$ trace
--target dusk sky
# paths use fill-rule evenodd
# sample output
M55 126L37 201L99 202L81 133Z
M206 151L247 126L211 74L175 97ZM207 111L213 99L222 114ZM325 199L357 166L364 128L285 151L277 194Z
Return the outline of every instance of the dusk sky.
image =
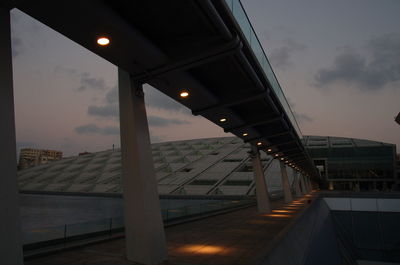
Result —
M309 0L300 1L290 0L242 0L244 6L296 116L304 135L326 135L367 139L400 145L400 126L393 120L400 110L400 0L337 0L333 1ZM12 37L17 139L17 148L30 147L62 150L65 156L75 155L84 151L99 151L112 148L112 144L119 145L117 78L117 68L113 65L18 10L12 11ZM158 142L209 137L229 136L219 127L200 117L195 117L185 108L149 86L145 86L146 103L152 142Z

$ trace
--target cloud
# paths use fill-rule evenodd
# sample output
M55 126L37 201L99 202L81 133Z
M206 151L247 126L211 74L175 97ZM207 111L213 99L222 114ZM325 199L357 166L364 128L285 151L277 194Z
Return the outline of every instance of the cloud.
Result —
M115 86L107 92L106 97L105 95L105 99L106 103L112 104L114 103L118 103L119 99L118 98L118 90L117 85Z
M178 112L186 114L191 115L190 111L186 107L170 98L154 88L147 86L145 88L145 98L146 106L152 107L158 109L165 110L171 112ZM106 117L113 118L119 117L118 96L118 90L117 86L115 86L108 91L105 96L104 99L105 104L101 106L92 105L88 107L88 114L94 116ZM156 121L154 124L160 124ZM161 125L154 125L159 126Z
M105 104L107 105L99 106L89 106L87 111L89 115L102 117L111 118L115 118L119 117L119 108L117 104Z
M11 29L12 53L13 58L18 58L24 51L31 49L37 45L42 45L46 42L46 38L43 38L44 28L42 24L36 20L15 8L10 11ZM26 39L30 40L25 43Z
M148 119L149 126L160 127L167 127L171 125L179 125L190 124L190 122L188 121L178 119L170 118L165 118L158 116L154 116L150 115L149 114Z
M288 97L286 97L288 104L290 107L294 116L295 116L296 120L299 124L302 124L306 122L312 122L315 120L310 115L303 113L299 113L296 111L295 110L295 105L292 100Z
M313 118L307 114L303 113L301 113L293 112L294 116L295 116L298 123L302 124L306 122L313 122L314 120L314 118Z
M115 126L110 126L100 127L92 123L90 123L85 125L79 126L75 128L75 132L79 134L90 134L111 135L119 135L120 131L119 127ZM184 120L176 119L165 118L157 116L154 116L150 115L149 117L148 115L148 120L149 126L158 127L167 127L171 125L179 125L190 124L190 122ZM154 137L156 138L153 140L158 140L160 139L155 139L158 137Z
M272 50L268 57L269 57L270 60L272 65L276 68L285 69L291 66L292 64L293 63L289 60L293 52L304 51L307 47L303 44L299 43L292 39L289 38L284 40L284 44L280 47Z
M118 118L119 116L119 108L118 104L114 103L110 104L108 104L101 106L89 106L88 109L88 114L92 116L95 116L107 118ZM165 118L158 116L149 115L148 120L149 126L160 127L166 127L172 125L178 125L189 124L190 122L183 120L172 118Z
M149 86L145 86L145 101L147 106L150 106L154 108L165 110L172 112L181 112L186 114L191 115L191 113L188 108L177 102L168 96L167 96L161 92L154 88Z
M79 134L91 134L110 135L119 135L120 129L119 131L119 127L114 126L98 127L97 125L93 124L87 124L75 128L75 132Z
M93 77L90 73L86 72L80 72L75 69L58 65L54 68L54 73L65 73L70 76L79 78L80 86L76 89L79 91L84 91L90 89L100 91L104 91L109 89L109 88L106 84L105 80L101 77Z
M80 74L80 87L78 87L79 92L80 91L83 91L87 89L101 90L105 90L109 87L107 87L103 78L98 78L92 77L89 73L85 72L84 72Z
M369 56L364 56L352 50L348 49L335 57L332 67L319 70L314 77L316 86L322 88L334 83L341 82L347 85L352 85L363 91L375 91L380 90L392 83L400 81L400 35L391 34L388 34L370 39L366 46L366 51Z

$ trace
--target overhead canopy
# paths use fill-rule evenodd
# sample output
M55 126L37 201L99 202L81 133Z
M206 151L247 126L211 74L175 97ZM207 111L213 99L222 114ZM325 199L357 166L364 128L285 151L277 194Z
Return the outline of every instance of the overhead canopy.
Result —
M15 7L26 13L119 67L130 73L134 79L151 85L191 109L194 115L200 115L244 140L251 143L309 175L318 176L314 165L303 145L301 132L255 33L239 1L210 0L138 1L76 1L23 0L19 1L6 1L10 8ZM106 46L99 46L96 41L100 37L110 38L110 44ZM190 94L187 98L181 98L179 93L184 90Z

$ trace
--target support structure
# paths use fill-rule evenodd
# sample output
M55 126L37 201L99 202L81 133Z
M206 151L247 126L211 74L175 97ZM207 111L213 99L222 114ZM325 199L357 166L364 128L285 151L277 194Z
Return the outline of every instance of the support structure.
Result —
M299 179L299 183L300 191L302 195L306 194L304 187L303 177L304 176L300 173L298 177Z
M311 192L312 191L312 187L310 178L308 177L306 177L307 189L308 192Z
M158 264L167 258L166 243L155 174L150 141L142 84L132 79L130 74L121 69L118 70L119 88L120 118L121 152L122 174L126 245L126 253L128 260L142 264L151 265Z
M264 172L261 161L259 151L256 147L252 145L252 149L251 154L253 168L254 172L254 176L256 187L256 192L258 211L261 213L267 213L265 214L271 213L271 207L268 189L267 186L264 175Z
M300 178L299 173L298 171L294 171L294 181L295 195L296 197L300 197L302 194L301 195L300 184Z
M284 194L284 199L285 203L289 203L293 200L290 188L288 177L285 164L283 161L279 160L281 170L282 186Z
M9 10L0 6L0 102L0 119L1 123L0 136L0 173L0 209L1 213L0 238L0 260L2 265L23 265L23 257L20 230L21 232L17 182L17 172L16 147L15 130L14 109L13 86L12 63L11 37L10 28L10 14Z

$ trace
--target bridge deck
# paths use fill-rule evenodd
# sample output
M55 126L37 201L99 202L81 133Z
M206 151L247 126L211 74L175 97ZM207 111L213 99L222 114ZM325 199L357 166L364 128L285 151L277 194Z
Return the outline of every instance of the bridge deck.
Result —
M169 260L163 264L180 265L241 264L245 265L256 264L265 254L292 220L308 205L307 201L313 196L306 195L289 204L285 204L281 201L273 202L273 213L268 215L257 214L256 207L252 207L195 221L166 228L166 232ZM26 265L94 265L111 264L115 265L136 264L125 259L125 239L119 239L100 243L94 244L72 250L64 251L47 256L33 259L25 262Z

